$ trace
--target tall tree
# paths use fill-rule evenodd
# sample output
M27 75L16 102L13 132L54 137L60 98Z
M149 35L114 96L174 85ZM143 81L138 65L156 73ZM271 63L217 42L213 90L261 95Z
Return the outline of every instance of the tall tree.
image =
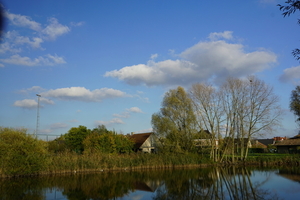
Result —
M300 11L300 1L292 0L288 0L284 2L288 5L284 5L278 4L278 7L279 5L281 11L283 11L282 15L285 16L283 17L289 16L297 11L297 10ZM300 61L300 49L298 48L297 48L293 50L292 53L295 58ZM300 26L300 19L298 19L298 23Z
M297 118L296 121L298 124L300 128L300 86L298 86L295 88L296 89L292 91L290 99L290 109ZM300 135L300 130L299 133Z
M201 83L202 84L194 84L190 91L190 95L193 101L195 107L195 111L197 118L199 129L203 128L208 131L209 131L210 135L209 142L212 146L210 155L211 159L215 160L215 161L219 160L217 150L217 144L220 138L219 137L222 119L221 118L223 114L223 109L221 105L220 96L218 91L213 86Z
M162 107L159 112L152 115L152 126L155 133L159 139L163 149L164 150L172 152L176 152L191 151L194 147L194 137L196 132L196 118L193 109L192 101L189 97L183 87L178 87L177 89L169 90L165 95L162 103Z
M84 148L83 142L86 137L90 134L91 130L84 126L80 125L79 127L73 127L65 134L65 138L66 144L69 149L79 153L83 152Z
M279 97L273 93L273 88L268 85L261 80L253 76L252 76L247 79L249 80L230 79L223 85L222 90L227 92L223 93L224 98L231 97L231 102L228 102L228 108L231 111L226 112L227 118L231 118L230 129L235 138L239 140L238 144L240 148L240 156L242 159L246 159L248 154L248 144L251 138L255 135L260 134L260 135L274 131L276 127L280 124L280 120L282 116L282 110L279 105Z

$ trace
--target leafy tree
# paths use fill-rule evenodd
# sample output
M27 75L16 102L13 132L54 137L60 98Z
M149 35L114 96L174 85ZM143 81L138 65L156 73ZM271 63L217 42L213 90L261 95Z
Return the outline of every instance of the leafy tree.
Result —
M93 132L89 135L86 138L83 142L84 146L85 152L90 153L98 153L96 152L105 153L128 153L132 151L133 145L133 141L132 141L126 136L121 134L117 134L113 131L109 131L106 133L98 134L97 132Z
M109 133L109 129L108 131L105 125L99 125L98 127L93 129L92 132L99 133L97 134Z
M48 151L52 153L56 153L63 152L67 150L67 146L66 144L64 135L60 136L60 137L48 142Z
M86 137L91 133L91 130L84 126L80 125L79 127L74 127L69 130L67 134L65 134L65 138L66 144L69 149L78 153L82 153L84 149L84 147L83 142Z
M297 117L296 122L298 122L298 123L300 127L300 86L298 86L295 88L296 89L292 91L290 99L290 109L294 114Z
M162 103L162 107L159 112L152 115L152 126L155 133L158 137L161 144L161 149L172 152L178 152L189 151L193 150L194 146L193 142L194 138L194 135L198 132L196 128L196 118L193 109L192 101L182 87L178 87L177 89L169 90L165 95Z
M283 17L289 16L294 13L298 10L299 12L300 8L300 1L292 0L288 0L284 2L288 5L284 5L278 4L278 7L279 5L281 11L283 11L282 15L285 16ZM300 49L297 48L292 51L293 56L296 58L296 60L300 60ZM300 26L300 19L298 19L298 23Z
M34 174L40 172L45 169L48 163L47 156L46 142L37 139L32 135L27 134L27 129L19 129L0 127L0 168L3 173L7 175L27 175Z

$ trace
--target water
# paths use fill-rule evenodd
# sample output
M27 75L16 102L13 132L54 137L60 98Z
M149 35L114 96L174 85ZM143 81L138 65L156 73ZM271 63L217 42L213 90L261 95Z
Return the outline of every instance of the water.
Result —
M292 168L244 168L229 167L225 168L209 168L162 170L132 171L110 172L105 172L89 174L78 174L53 176L33 177L10 179L0 179L0 200L100 200L104 199L125 200L146 200L150 199L157 200L172 200L179 199L185 200L228 199L235 199L239 200L248 199L270 199L274 200L279 199L289 199L287 200L299 199L300 193L300 168L296 167Z

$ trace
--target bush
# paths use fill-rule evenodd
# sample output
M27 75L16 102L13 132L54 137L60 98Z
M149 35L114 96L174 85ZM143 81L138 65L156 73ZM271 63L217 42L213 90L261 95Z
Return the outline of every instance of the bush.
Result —
M0 161L1 159L0 167L1 171L6 175L12 176L17 175L23 175L36 174L44 169L47 163L47 155L46 142L38 140L33 136L26 133L28 131L25 129L16 129L10 128L0 127Z

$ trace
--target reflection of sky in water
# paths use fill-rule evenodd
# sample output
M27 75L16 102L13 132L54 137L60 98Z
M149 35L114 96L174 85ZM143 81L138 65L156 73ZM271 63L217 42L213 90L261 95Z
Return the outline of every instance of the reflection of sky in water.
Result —
M277 194L278 199L282 199L293 200L300 199L300 185L299 183L283 177L277 174L279 170L274 170L276 171L253 171L251 178L253 184L257 184L264 183L260 185L260 188L263 189L270 191L273 194Z
M128 195L118 199L119 200L145 200L152 199L152 198L154 194L155 193L150 192L140 191L135 191L132 193L128 194Z
M284 177L278 174L278 170L271 171L252 171L250 174L250 178L253 186L256 187L258 184L258 189L265 191L270 195L263 197L266 199L272 199L273 195L278 198L274 199L285 199L289 200L300 199L300 183L297 182ZM132 191L126 195L115 199L119 200L146 200L155 198L156 192L152 192L140 190L136 190ZM47 189L43 192L45 192L46 200L65 200L66 198L62 193L62 191L58 189L53 188L51 189ZM165 190L164 185L160 185L160 189ZM238 179L237 175L235 178Z
M62 191L55 188L51 188L53 189L46 189L45 194L46 192L45 196L46 196L45 200L64 200L66 199L62 193Z

